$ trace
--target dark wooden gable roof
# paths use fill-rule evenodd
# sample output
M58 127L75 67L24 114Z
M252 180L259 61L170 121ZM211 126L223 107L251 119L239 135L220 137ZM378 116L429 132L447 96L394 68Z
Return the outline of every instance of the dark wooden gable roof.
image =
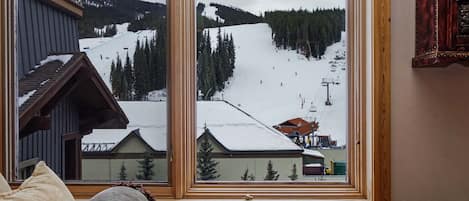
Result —
M74 53L68 55L72 57L65 63L60 60L50 59L50 62L44 63L19 81L18 96L22 97L29 95L25 102L20 102L19 111L20 138L22 133L30 133L39 129L34 121L38 120L42 122L40 117L47 117L56 104L65 96L70 96L77 106L79 110L80 122L80 131L87 132L95 128L107 128L120 129L125 128L129 121L124 113L88 58L84 53ZM66 57L67 54L53 55L56 57Z

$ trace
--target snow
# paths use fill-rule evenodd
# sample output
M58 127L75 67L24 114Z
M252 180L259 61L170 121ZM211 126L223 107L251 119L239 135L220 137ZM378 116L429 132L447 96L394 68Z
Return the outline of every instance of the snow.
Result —
M229 79L223 92L216 93L214 99L224 99L243 109L260 121L270 126L276 125L289 119L300 117L310 121L315 119L319 121L319 129L318 134L330 134L337 142L339 146L346 144L347 118L347 73L345 69L345 61L334 61L335 56L345 54L345 33L343 33L343 40L329 47L323 59L319 60L312 59L308 60L303 56L291 50L278 50L272 42L270 27L265 23L256 24L221 27L222 32L233 34L234 42L236 49L236 62L233 77ZM325 106L326 96L326 88L321 85L322 78L331 78L336 80L341 84L330 86L332 106ZM212 46L216 46L216 36L218 28L207 29L212 37ZM336 63L337 69L332 73L332 66L329 62ZM310 108L315 108L315 112L310 111Z
M205 5L204 11L202 13L203 16L205 16L210 19L217 20L217 18L219 22L224 23L224 19L217 15L216 12L218 9L218 8L214 6L210 6L210 3L204 3Z
M314 157L324 158L324 155L318 151L317 150L305 149L304 148L303 155L313 156Z
M166 5L166 0L140 0L140 1L152 3L157 3Z
M323 167L323 165L319 163L313 163L309 164L305 164L304 167Z
M214 137L223 145L228 149L232 151L257 151L280 150L302 150L296 145L290 139L276 130L259 122L253 117L241 110L223 101L199 101L197 104L197 134L198 138L203 132L206 125Z
M161 89L163 90L157 90L149 92L147 96L148 101L166 101L167 99L167 90L165 89Z
M33 90L29 92L18 98L18 104L20 108L30 97L32 97L37 91L37 90Z
M281 150L300 150L302 149L282 134L258 121L244 112L229 104L223 101L199 101L197 104L197 137L201 136L206 125L215 138L224 146L232 151L258 151ZM132 131L136 129L140 129L141 136L155 150L162 151L166 151L167 135L167 115L166 111L167 106L166 102L118 102L126 114L130 122L127 129L97 129L93 130L92 134L88 135L83 138L83 143L112 143L116 145Z
M40 86L42 86L49 82L51 80L49 79L45 80L40 83Z
M94 129L92 134L83 137L82 143L112 143L116 145L129 134L132 130L140 129L140 133L143 139L154 149L158 151L166 151L167 147L166 139L167 139L166 102L125 102L121 101L119 104L129 119L129 124L127 125L127 129Z
M58 61L62 62L62 66L66 64L73 56L73 54L63 54L61 55L51 55L45 58L44 60L40 61L40 64L35 66L34 68L36 69L39 68L44 65L50 62L54 61Z
M116 59L118 54L124 63L125 62L125 58L128 52L131 61L133 60L133 56L135 51L137 39L143 42L147 39L150 40L156 34L156 30L146 30L135 32L136 33L127 31L128 23L125 23L116 25L117 33L114 37L108 37L88 38L79 40L80 47L80 51L85 52L99 73L109 89L111 89L110 78L110 68L112 61Z
M331 8L346 8L346 0L251 0L247 1L233 0L198 0L197 2L201 3L205 3L207 6L211 3L217 3L228 6L239 8L252 13L253 14L258 15L262 14L267 11L281 10L286 11L294 9L294 10L305 9L311 11L318 9Z

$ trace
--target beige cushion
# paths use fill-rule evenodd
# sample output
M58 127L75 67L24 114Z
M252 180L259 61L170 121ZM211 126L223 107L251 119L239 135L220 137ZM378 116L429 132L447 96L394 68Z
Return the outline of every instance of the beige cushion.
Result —
M8 183L5 179L3 175L0 172L0 193L10 192L11 190L11 189Z
M16 189L8 193L4 193L0 194L0 201L75 201L72 195L66 186L56 174L41 160L36 166L32 174L32 176L27 179Z

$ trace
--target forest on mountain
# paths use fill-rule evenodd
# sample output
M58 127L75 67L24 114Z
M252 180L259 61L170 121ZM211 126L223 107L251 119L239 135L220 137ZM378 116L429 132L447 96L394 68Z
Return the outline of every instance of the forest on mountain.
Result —
M79 21L79 34L80 38L101 37L95 32L95 28L102 28L106 25L119 24L127 22L134 23L143 17L147 19L163 18L166 14L166 5L155 3L151 3L138 0L86 0L83 5L84 7L84 15ZM139 26L144 27L146 26L136 25Z
M158 30L152 39L138 40L136 45L136 49L133 58L133 64L130 60L130 56L127 54L124 66L119 56L117 56L116 61L111 64L111 74L110 78L112 89L114 96L120 100L125 101L145 100L149 92L166 88L167 63L166 60L166 44L167 40L166 27L164 24L156 28Z
M235 58L236 60L234 41L232 35L222 34L220 28L218 28L217 39L217 44L216 49L212 50L211 38L209 32L203 32L199 43L199 47L197 67L197 75L198 97L203 100L208 100L218 91L222 91L225 87L226 82L233 74L235 66Z
M272 38L278 48L295 50L308 58L308 59L312 57L319 59L323 56L327 47L341 40L341 34L345 29L345 9L320 9L312 12L304 10L281 11L265 12L264 20L268 23L272 30Z

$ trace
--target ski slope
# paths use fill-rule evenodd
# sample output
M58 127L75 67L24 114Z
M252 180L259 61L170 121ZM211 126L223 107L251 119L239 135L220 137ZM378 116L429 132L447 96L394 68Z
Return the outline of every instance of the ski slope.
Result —
M135 32L136 33L127 31L128 23L123 24L118 24L116 27L117 31L116 35L112 37L108 37L88 38L79 40L80 51L85 52L91 61L94 65L109 89L111 89L110 78L110 67L113 60L115 61L118 54L124 64L127 52L129 56L132 63L137 41L138 40L143 42L148 39L149 40L155 36L156 31L152 30L147 30Z
M328 48L324 57L320 60L308 59L292 50L278 50L272 42L270 27L265 23L249 25L240 25L221 28L223 33L233 34L234 42L236 49L236 60L234 74L227 82L227 86L224 91L216 94L214 98L226 100L239 107L267 125L275 125L292 118L300 117L310 120L317 119L319 123L319 134L331 135L333 139L337 140L338 145L346 144L347 90L347 74L345 70L345 61L334 61L336 55L345 56L345 33L342 41L333 45ZM341 84L330 87L333 106L325 106L326 97L326 88L320 84L323 78L333 79ZM209 29L213 48L215 50L218 28ZM335 67L329 62L336 62Z
M345 55L345 39L329 47L323 59L319 60L308 60L303 56L291 50L278 50L272 42L270 27L266 24L258 24L233 26L220 28L224 32L233 34L234 42L236 49L236 61L234 75L230 78L224 91L216 94L214 98L226 100L247 112L255 118L267 125L273 126L291 118L301 117L310 120L319 120L319 134L331 135L340 145L344 145L346 141L347 94L346 71L342 70L345 66L345 61L334 61L336 54ZM151 30L140 31L135 33L126 31L128 23L117 25L118 33L113 37L84 39L80 40L80 49L86 53L109 88L111 88L109 80L111 62L118 54L124 61L127 51L132 60L137 40L144 40L154 36L155 31ZM336 80L341 84L330 87L333 106L325 106L326 96L326 88L321 85L323 78ZM164 90L152 92L149 96L150 100L165 100ZM218 28L208 29L212 38L212 46L216 46L216 36ZM337 62L336 67L332 68L331 62ZM335 68L335 72L330 71Z

